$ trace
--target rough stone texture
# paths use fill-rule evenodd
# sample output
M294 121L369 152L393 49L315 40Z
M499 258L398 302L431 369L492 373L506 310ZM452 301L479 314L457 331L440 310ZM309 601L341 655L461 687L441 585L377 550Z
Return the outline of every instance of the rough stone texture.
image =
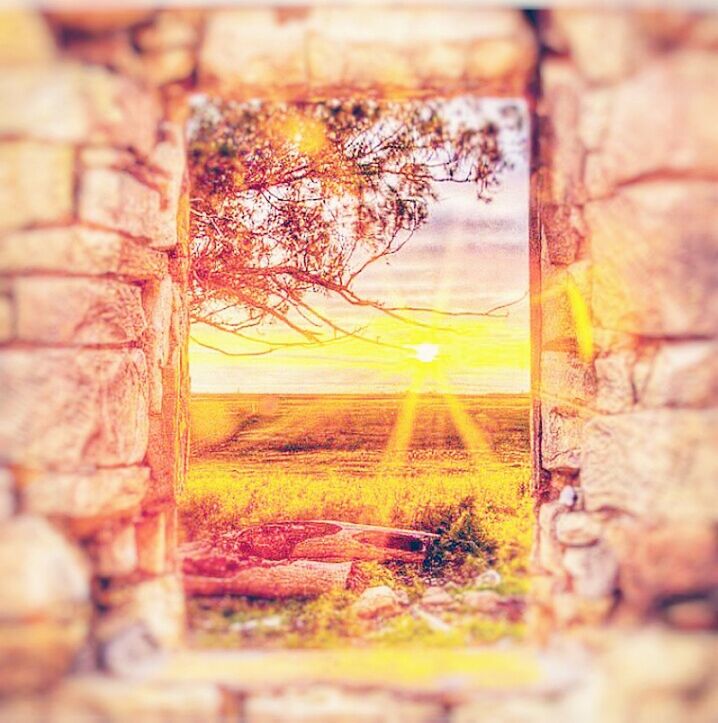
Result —
M585 512L577 511L559 515L556 520L556 538L561 544L571 546L584 546L591 545L598 541L602 531L600 522L593 516Z
M593 308L597 325L648 336L709 335L718 333L718 258L714 250L715 228L718 223L718 184L702 182L655 181L624 189L613 198L589 204L586 211L593 257Z
M144 184L128 173L107 169L88 169L83 175L80 196L80 216L83 221L141 238L163 247L176 244L176 220L164 214L161 193L157 190Z
M200 83L226 91L249 86L264 92L269 88L279 86L385 85L391 87L414 87L418 84L485 82L497 92L521 94L535 59L534 41L520 14L514 11L475 11L414 8L410 12L402 8L311 8L284 22L278 22L277 12L271 9L223 10L209 13L199 61Z
M117 530L104 530L95 544L95 554L96 560L95 573L104 576L119 576L131 574L138 567L138 546L135 536L135 527L129 523Z
M29 618L35 615L52 615L55 608L67 604L83 604L89 599L88 569L85 562L78 553L52 525L42 518L26 515L20 515L3 523L0 529L0 569L3 581L3 593L0 599L0 620Z
M69 64L55 64L46 66L18 68L0 77L0 133L4 135L19 135L39 140L100 144L105 143L132 148L141 154L148 154L155 143L157 124L159 120L159 108L155 99L131 81L100 67Z
M631 351L617 351L617 352L597 357L594 364L597 381L596 410L605 413L620 413L630 411L636 403L637 393L634 384L633 368L636 361L636 353Z
M344 691L337 687L313 685L291 688L280 693L259 693L249 696L245 707L244 716L247 723L277 723L281 721L296 722L310 720L325 723L332 721L344 721L348 723L390 720L429 723L438 719L440 708L436 704L419 702L400 698L384 691L369 691L360 693Z
M16 509L15 488L14 476L10 470L4 468L0 468L0 522L7 520L13 515Z
M159 282L146 284L143 291L143 304L149 324L148 333L145 339L145 348L150 374L151 403L150 408L152 413L159 414L162 410L163 387L162 382L162 369L167 366L170 359L171 334L170 329L173 311L173 283L171 277L167 276Z
M647 407L705 407L718 405L718 342L710 340L702 341L668 342L662 345L651 361L638 387L640 405Z
M168 263L166 255L133 242L116 233L75 226L45 228L12 233L0 238L0 269L5 273L50 272L95 275L115 274L137 279L161 278L167 274Z
M608 531L612 545L621 555L621 587L626 607L635 619L641 620L657 615L665 615L673 604L683 601L703 601L711 605L710 595L718 586L718 536L710 524L700 524L693 521L657 525L656 523L635 521L631 524L613 525Z
M146 323L141 301L141 291L139 287L115 281L105 280L35 277L16 279L12 286L16 312L16 337L24 341L57 344L87 345L124 343L136 341L143 335Z
M548 470L578 469L580 465L581 435L585 421L576 409L555 407L543 401L542 406L542 466Z
M584 320L590 321L591 280L590 265L585 261L579 261L565 268L545 267L543 271L541 302L542 325L541 330L541 345L543 350L577 350L587 357L586 350L592 345L591 331L590 326L585 324Z
M658 173L673 175L684 174L689 177L714 177L718 167L718 134L712 121L718 112L718 100L711 90L714 74L715 54L703 51L676 52L646 65L642 72L616 86L612 93L601 135L602 139L599 150L589 156L586 162L586 183L589 196L594 198L606 195L618 186ZM662 208L657 202L654 209Z
M353 605L352 608L357 616L364 619L369 619L389 617L398 614L400 611L399 599L395 591L391 587L384 585L369 588L363 592Z
M132 465L141 462L147 449L148 429L148 403L147 372L144 354L138 349L100 351L96 350L0 350L0 386L4 413L0 419L0 453L9 461L31 467L41 465L69 468L84 464L113 465Z
M569 547L563 554L563 565L571 577L574 591L584 598L603 598L612 594L616 588L617 583L618 561L612 549L604 544L596 544L591 546L581 547Z
M119 657L124 657L128 641L127 630L138 629L156 649L174 649L183 641L184 631L184 596L182 586L178 577L172 574L151 579L129 587L120 587L110 590L104 601L110 610L100 621L97 632L106 654L116 643L123 651L116 651Z
M13 316L14 312L12 301L6 296L0 296L0 343L11 340L15 334L15 324Z
M46 144L29 141L5 141L0 144L0 231L18 228L29 224L57 222L69 219L73 208L73 188L74 156L72 147L59 144Z
M136 536L139 558L139 571L154 575L161 575L167 571L167 559L168 553L166 545L167 536L166 513L161 513L145 516L135 527Z
M6 6L2 11L2 23L0 23L0 64L5 68L13 67L13 73L19 67L31 64L43 65L54 59L56 55L55 43L51 32L45 21L37 12L16 8L10 8Z
M559 514L565 510L564 506L556 502L548 502L540 506L538 514L538 563L542 569L559 577L563 574L563 565L560 546L558 545L555 532L556 520Z
M652 410L608 417L598 416L587 423L584 431L581 476L587 510L616 509L652 519L675 519L718 520L714 480L718 479L718 457L714 454L715 431L718 420L718 410Z
M595 392L596 384L593 367L579 358L577 354L570 352L543 351L541 355L541 386L543 399L578 405L591 404Z
M149 480L149 469L145 467L122 467L85 473L79 472L64 473L50 472L41 472L34 475L27 475L21 491L22 508L32 513L78 519L104 518L131 513L136 509L147 491Z

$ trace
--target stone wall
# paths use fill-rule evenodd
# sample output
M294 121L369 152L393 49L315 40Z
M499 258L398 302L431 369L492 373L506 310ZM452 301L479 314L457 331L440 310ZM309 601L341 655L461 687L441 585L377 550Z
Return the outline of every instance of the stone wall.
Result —
M713 82L718 59L718 27L715 17L673 13L600 12L557 10L541 13L539 25L542 43L539 155L535 198L541 223L540 438L541 477L535 564L545 578L536 585L536 599L559 627L580 621L657 619L682 627L713 627L716 623L715 595L718 584L718 560L715 431L718 420L718 216L718 132L714 121L718 107Z
M0 169L0 473L1 487L0 566L4 592L0 596L0 689L17 691L47 682L72 664L125 671L138 657L180 642L183 628L183 596L174 565L175 529L174 496L186 466L187 394L187 205L181 132L168 122L163 99L156 90L109 68L63 58L49 24L35 14L10 14L0 25L13 31L0 46Z

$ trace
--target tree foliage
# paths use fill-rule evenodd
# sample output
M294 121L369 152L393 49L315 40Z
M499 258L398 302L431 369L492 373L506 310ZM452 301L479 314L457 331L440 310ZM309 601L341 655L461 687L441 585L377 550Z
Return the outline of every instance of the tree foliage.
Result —
M307 300L310 290L337 295L349 304L368 306L399 317L406 309L389 307L376 300L363 298L354 291L355 278L370 265L399 251L426 221L439 183L449 181L474 184L478 199L488 200L509 162L498 123L486 120L477 123L475 114L448 113L443 101L387 101L355 99L308 103L222 102L205 99L198 105L190 127L190 162L192 182L192 319L249 338L247 331L270 319L292 328L299 345L321 342L330 330L333 336L357 334L327 317Z

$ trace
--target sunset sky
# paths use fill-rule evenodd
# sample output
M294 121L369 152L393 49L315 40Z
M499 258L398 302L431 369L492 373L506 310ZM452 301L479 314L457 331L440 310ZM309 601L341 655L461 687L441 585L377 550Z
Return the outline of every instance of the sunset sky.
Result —
M412 318L433 328L416 327L387 317L380 312L355 307L317 294L309 301L345 328L362 329L362 336L390 344L389 348L350 337L312 348L281 349L264 356L228 357L195 344L191 345L191 375L193 392L344 394L400 393L406 391L420 372L424 391L440 391L448 386L454 394L529 391L528 214L528 165L523 150L514 159L514 168L506 173L490 204L479 202L470 184L442 183L438 186L440 199L430 207L429 220L399 253L366 269L355 283L360 295L392 305L428 306L445 310L478 312L522 298L520 302L509 307L505 318L451 317L419 313ZM193 337L236 353L259 351L262 347L195 324ZM287 331L276 324L267 324L260 333L268 340L290 341Z

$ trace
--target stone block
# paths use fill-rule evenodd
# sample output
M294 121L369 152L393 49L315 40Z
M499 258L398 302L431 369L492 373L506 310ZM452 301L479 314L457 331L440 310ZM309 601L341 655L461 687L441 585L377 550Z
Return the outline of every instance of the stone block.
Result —
M0 343L1 343L11 340L15 335L15 328L13 304L10 298L6 296L0 296Z
M55 228L45 228L14 232L0 238L0 271L7 273L22 273L43 271L93 275L116 274L139 280L162 277L167 274L168 263L166 254L133 242L117 233L97 230L74 225Z
M16 336L23 341L56 344L88 345L119 344L137 341L143 334L146 324L139 287L118 281L102 279L38 277L20 277L13 282L13 293L16 310Z
M592 365L582 361L574 352L544 351L541 355L541 398L545 400L567 402L574 405L587 405L592 403L596 384Z
M128 575L135 571L138 565L138 547L135 535L135 527L129 523L118 530L106 530L95 543L95 574L108 577Z
M139 568L141 572L154 575L160 575L166 572L167 564L167 552L166 545L167 537L165 512L146 516L135 526L139 561Z
M593 599L601 599L611 596L617 587L618 561L614 552L609 546L603 543L590 546L570 547L563 554L563 565L571 577L573 590L582 597Z
M137 667L134 671L130 670L124 679L97 674L78 675L64 681L57 687L49 701L45 701L43 711L49 711L50 722L97 720L110 721L124 721L133 720L149 723L156 721L201 721L208 723L219 723L228 720L224 694L217 684L206 682L137 680Z
M177 229L177 219L164 211L162 195L158 190L142 183L128 173L111 169L93 168L85 171L82 176L81 183L79 212L82 221L142 239L157 247L168 248L176 245Z
M638 387L638 393L641 406L653 408L658 407L703 407L718 406L718 344L714 341L699 341L671 342L663 343L650 361Z
M0 133L7 135L19 135L38 140L59 141L78 144L104 144L133 149L142 155L148 155L154 145L160 114L159 104L154 96L129 79L114 73L98 65L55 64L46 66L18 68L0 78Z
M718 219L718 184L698 181L655 181L633 186L608 199L588 204L586 210L593 260L593 311L597 326L647 336L708 336L718 333L718 258L714 252Z
M601 526L596 516L580 511L567 512L558 516L556 520L556 538L561 544L569 546L586 546L591 545L597 542L601 534Z
M551 471L555 470L576 469L580 468L581 438L581 432L585 422L578 410L564 407L558 407L544 401L542 405L541 416L542 421L541 434L541 464L543 468Z
M9 470L4 468L0 468L0 522L3 522L11 517L15 513L16 505L15 483L13 473Z
M538 516L538 562L541 568L547 572L560 576L564 575L562 560L562 552L557 540L555 532L556 519L565 509L562 505L556 502L547 502L540 506Z
M632 74L646 56L648 51L640 30L636 24L634 14L628 10L559 8L550 10L550 32L553 37L553 42L569 53L582 75L591 83L607 83L614 82ZM611 43L607 47L606 38L611 38Z
M166 366L170 360L171 326L174 298L172 278L167 276L160 281L146 284L143 291L143 305L149 324L148 332L145 338L145 349L150 372L151 400L151 412L158 415L162 409L163 386L162 381L162 368Z
M31 467L48 465L61 469L73 469L81 465L115 466L136 464L142 461L147 450L148 432L148 403L147 370L144 354L138 349L114 350L8 349L0 351L0 384L3 412L0 422L0 454L9 462Z
M6 69L6 73L14 73L17 68L29 64L43 65L52 62L56 55L55 41L48 25L40 13L33 9L22 9L19 5L14 8L5 6L2 11L2 20L0 24L0 65Z
M638 619L643 620L664 610L667 603L683 600L705 600L718 585L718 537L710 524L697 524L692 521L666 524L639 523L610 530L612 543L621 557L621 586L624 608Z
M73 210L73 191L74 153L72 147L58 144L46 144L30 141L8 141L0 143L0 232L38 223L64 222L70 218Z
M638 74L617 86L612 94L600 147L587 158L585 176L589 198L605 197L621 184L660 174L670 175L683 174L696 177L714 177L718 168L718 132L713 121L718 113L718 99L713 91L715 54L703 51L685 51L670 54L651 62Z
M73 546L45 519L28 515L19 515L4 522L0 529L0 569L3 581L3 593L0 597L0 620L20 620L37 616L52 617L58 607L69 604L81 606L89 600L89 573L87 564L80 552Z
M219 10L208 13L199 59L200 82L204 84L215 84L224 89L245 85L265 87L305 84L309 81L306 59L306 23L301 20L279 23L276 11L269 8L236 10Z
M620 510L643 518L658 520L718 520L718 506L715 493L715 481L718 477L718 458L715 454L715 430L718 423L718 410L667 410L663 409L637 412L612 416L597 416L586 424L582 441L581 476L586 508L589 512L604 509Z
M77 519L100 519L132 513L137 509L149 486L149 469L145 467L119 467L111 469L102 469L84 473L41 472L27 475L21 490L22 509L33 513Z
M131 672L131 661L135 637L127 632L136 630L150 647L159 650L177 648L183 640L185 621L184 594L180 580L176 575L166 575L129 586L121 586L111 590L103 601L109 610L98 623L97 634L102 646L104 659L109 658L122 665L125 672Z
M543 272L541 299L542 324L541 329L541 348L547 350L576 351L586 362L592 357L594 342L590 307L592 276L590 263L581 261L564 268L545 266Z
M617 352L597 357L594 364L597 383L596 406L598 411L611 414L630 411L636 402L637 393L634 386L634 366L636 362L636 353L629 351L617 351Z

